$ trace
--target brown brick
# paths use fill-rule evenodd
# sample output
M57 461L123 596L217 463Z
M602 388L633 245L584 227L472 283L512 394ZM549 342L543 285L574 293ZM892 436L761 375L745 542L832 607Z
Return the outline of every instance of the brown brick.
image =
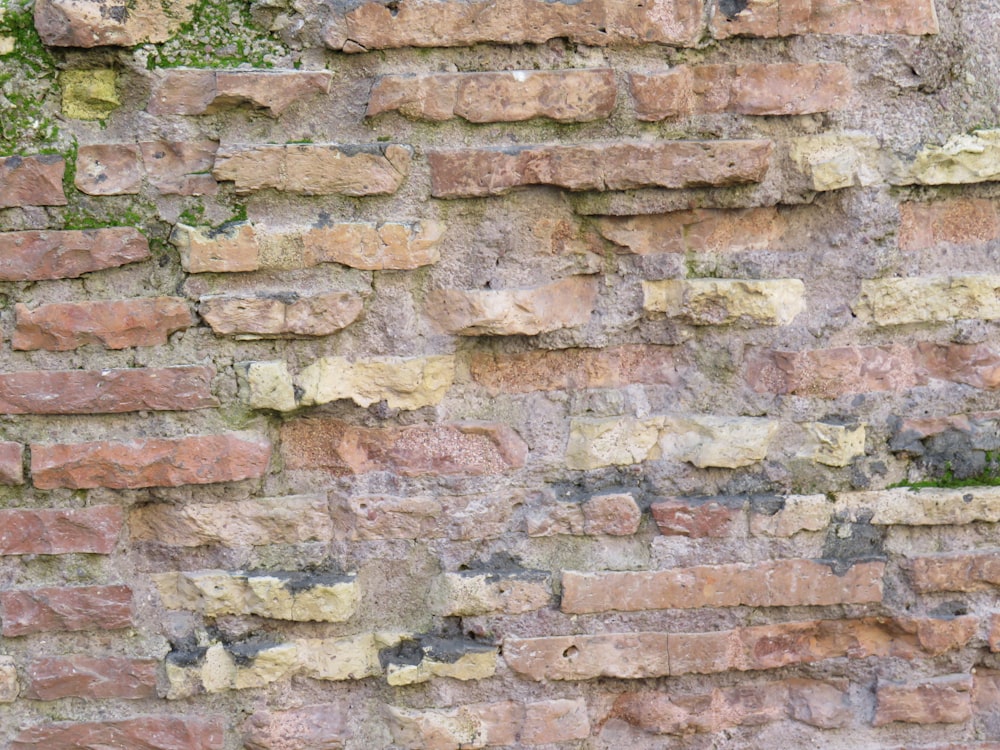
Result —
M459 117L475 123L520 121L540 117L567 122L582 122L608 118L614 108L617 90L614 72L608 68L587 70L537 71L532 70L485 73L448 73L382 76L375 84L368 103L367 116L372 117L388 111L397 111L408 117L425 120L441 121Z
M95 442L71 444L32 444L31 469L33 484L40 489L63 487L77 489L101 487L120 489L239 481L264 476L270 459L271 447L267 441L259 438L250 440L231 434L169 439L143 439L126 442Z
M150 410L180 411L216 407L219 402L211 395L211 381L215 374L214 368L198 366L165 367L91 371L76 370L64 371L27 371L0 375L0 414L82 414L117 413Z
M326 336L344 328L356 320L363 310L363 300L360 295L349 292L332 292L324 294L296 297L291 300L265 296L246 297L222 295L205 296L201 298L198 312L216 334L245 337Z
M36 658L29 662L25 670L27 679L22 694L25 698L48 701L72 697L91 699L132 699L155 698L158 664L157 660L110 656L96 657L75 655L67 657Z
M77 189L89 195L101 196L129 194L138 194L141 188L144 173L139 145L134 144L98 144L79 147L74 182Z
M675 188L734 185L762 180L767 171L772 150L771 141L671 141L651 143L614 143L578 145L522 146L514 149L484 148L428 151L427 156L431 171L432 196L442 198L474 197L504 194L513 188L534 185L550 185L571 190L622 190L646 187Z
M520 639L507 637L503 643L502 653L506 663L515 673L533 680L590 680L601 676L627 679L669 676L670 672L668 646L669 635L665 633L618 633L620 634L559 636Z
M956 198L928 203L906 202L900 204L899 248L906 251L931 249L943 244L969 245L985 243L1000 237L1000 204L992 200L973 198Z
M100 11L90 3L81 3L70 0L42 0L35 4L34 15L35 26L43 42L51 46L92 47L109 45L132 46L148 42L164 42L176 33L183 24L191 20L194 4L193 0L179 0L165 7L159 0L136 0L129 5L127 14L114 10L126 6L120 5Z
M730 18L717 7L711 25L711 33L717 40L735 36L778 37L808 34L856 35L861 34L906 34L913 35L936 34L939 30L933 0L869 0L847 3L836 0L752 0Z
M640 255L659 253L716 252L773 249L779 245L786 228L786 221L775 207L744 209L693 209L662 214L631 216L603 216L596 219L597 230L607 239L623 250Z
M22 304L15 305L16 325L11 346L16 350L28 350L43 349L55 351L71 350L89 344L101 345L113 350L136 346L155 346L165 344L170 334L188 328L194 323L193 316L186 302L180 298L158 297L115 301L60 303L42 305L32 310Z
M916 351L920 364L931 378L964 384L983 389L992 389L1000 387L1000 356L993 347L985 344L937 344L930 342L921 342L917 344Z
M988 629L987 640L990 651L995 653L1000 652L1000 614L991 614L988 623Z
M243 725L244 747L248 750L336 750L352 735L348 726L349 708L344 705L327 703L286 710L264 710L254 712Z
M103 586L54 587L29 590L9 590L0 592L0 613L2 617L2 635L9 637L45 632L92 630L110 630L130 627L133 621L132 590L124 585Z
M596 349L537 350L513 354L478 351L473 353L469 365L473 379L494 395L501 393L523 393L546 390L561 390L576 391L589 388L617 388L636 383L655 385L676 385L681 381L673 347L638 344Z
M22 484L24 480L23 473L23 447L20 443L0 441L0 486L9 486Z
M966 552L946 553L911 558L911 577L915 589L922 593L946 591L956 591L967 592L984 590L1000 584L1000 550L991 549Z
M37 726L21 730L14 738L9 750L104 750L108 748L127 748L131 750L223 750L225 737L222 721L213 719L147 716L116 721L79 723L58 723Z
M574 43L597 46L619 43L660 43L674 45L694 45L702 29L702 0L669 0L657 6L638 6L619 0L583 0L579 3L556 5L539 0L479 0L470 3L450 1L430 4L405 0L391 10L380 3L369 2L337 19L327 28L325 41L331 48L350 52L405 47L443 47L466 46L487 42L507 44L539 44L555 38L566 38Z
M172 69L155 71L147 112L161 116L168 114L189 115L211 114L237 105L247 104L264 110L267 114L277 117L294 103L314 95L328 93L332 77L330 71L278 70L239 70Z
M524 466L528 448L518 434L505 425L484 423L450 423L381 428L358 427L335 419L298 419L284 424L281 430L283 454L286 468L319 470L340 476L388 471L407 476L440 475L486 475L503 473Z
M0 555L88 553L110 554L115 546L123 526L124 514L119 506L104 505L74 509L22 509L0 510Z
M103 229L79 230L35 230L0 233L0 281L20 281L73 278L95 271L112 268L147 259L151 256L146 238L135 229L126 227L114 227Z
M878 602L882 600L882 579L886 565L882 562L856 563L843 575L836 575L828 564L801 559L712 566L703 566L655 571L602 572L587 573L567 571L562 576L562 612L575 614L609 611L636 611L662 609L741 606L760 607L795 606L827 606L841 604Z
M649 507L661 534L668 535L681 535L693 538L721 538L731 536L738 521L744 514L744 503L741 499L738 504L723 502L721 498L685 499L669 499L654 503Z
M935 618L899 618L896 624L906 632L916 636L917 642L922 650L931 655L939 655L949 651L962 648L977 635L979 628L978 618L972 614L962 616Z
M582 504L583 524L583 533L591 535L628 536L637 533L642 517L642 512L632 495L626 492L596 494Z
M880 726L894 722L900 722L921 724L960 723L969 720L972 715L972 697L973 679L971 675L955 674L906 683L879 682L876 692L876 711L872 725Z
M158 141L139 143L142 155L143 165L148 182L162 194L172 194L189 196L206 195L214 195L218 189L217 183L208 172L212 170L215 163L218 143L214 141L175 142L171 141Z
M798 115L829 111L843 107L851 93L851 81L847 67L839 63L782 63L770 64L749 63L736 65L678 66L665 73L630 74L630 87L635 102L637 119L651 121L694 114L733 113L747 115Z
M220 181L234 181L236 193L245 193L268 188L307 195L321 195L336 194L354 196L390 194L399 189L408 174L412 153L411 148L397 144L353 147L330 145L290 144L230 147L220 150L216 158L213 176Z
M31 156L16 156L0 157L0 209L23 206L61 206L67 203L63 188L63 177L65 169L65 161L61 156L53 155Z

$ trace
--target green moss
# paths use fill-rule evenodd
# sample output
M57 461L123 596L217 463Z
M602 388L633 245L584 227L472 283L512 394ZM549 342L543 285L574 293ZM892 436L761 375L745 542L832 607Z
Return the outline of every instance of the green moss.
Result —
M35 30L30 5L22 0L12 0L5 8L0 6L0 38L13 39L13 51L0 57L0 155L23 153L44 153L46 148L53 148L59 137L59 129L54 120L47 115L44 106L45 98L57 88L55 60L44 46Z
M986 465L983 471L978 475L959 478L955 477L951 462L947 463L943 474L939 477L925 479L913 482L904 481L889 485L889 489L899 488L903 487L913 489L933 488L948 489L981 486L1000 486L1000 455L991 451L986 451Z

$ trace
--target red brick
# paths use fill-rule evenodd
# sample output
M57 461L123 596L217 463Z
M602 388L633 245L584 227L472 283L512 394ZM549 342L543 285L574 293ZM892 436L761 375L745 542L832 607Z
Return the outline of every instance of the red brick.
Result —
M744 10L729 18L717 9L711 24L712 35L718 40L734 36L777 37L807 34L855 35L860 34L906 34L913 35L936 34L939 30L933 0L868 0L845 3L841 0L751 0Z
M916 637L916 641L922 650L931 655L939 655L949 651L962 648L977 635L979 628L978 618L973 615L938 618L898 618L897 624L903 631Z
M112 268L147 259L151 256L146 237L133 228L114 227L103 229L79 230L35 230L0 233L0 281L20 281L73 278L95 271Z
M72 697L91 699L132 699L155 698L158 666L157 660L109 656L99 657L75 655L67 657L36 658L29 662L25 670L27 681L22 693L25 698L48 701Z
M67 2L63 0L40 0L34 4L34 24L45 45L69 47L93 47L109 45L133 46L149 42L156 43L164 42L177 33L181 26L191 20L194 10L193 3L177 2L164 6L160 0L129 0L126 13L115 8L126 8L122 5L97 9L90 3Z
M144 368L92 371L75 370L65 371L34 371L0 374L0 414L82 414L117 413L150 410L180 411L216 407L219 402L211 395L211 381L215 374L214 367L181 366L165 368Z
M298 297L291 302L271 297L206 296L200 299L199 313L216 334L242 336L327 336L351 324L363 311L363 300L360 295L349 292L332 292L324 294Z
M502 653L506 664L516 673L531 680L586 680L603 677L630 679L668 676L671 672L669 665L668 643L671 636L665 633L616 633L618 634L555 636L536 638L506 638L503 643Z
M745 209L696 209L649 215L625 216L604 216L596 218L596 227L605 238L615 244L620 250L642 255L663 253L710 252L729 252L780 248L787 222L774 206Z
M985 243L1000 237L1000 204L992 200L973 198L956 198L928 203L908 202L900 204L899 248L906 251L931 249L943 244L953 244L964 245Z
M4 485L9 486L22 484L24 480L23 473L23 446L19 443L0 441L0 486Z
M844 575L836 575L827 564L801 559L712 566L703 566L655 571L637 571L585 573L566 571L562 577L562 612L575 614L609 611L636 611L662 609L741 606L760 607L795 606L828 606L840 604L878 602L882 600L882 579L886 564L879 562L854 564Z
M193 316L186 302L180 298L158 297L116 301L61 303L42 305L32 310L22 304L15 305L16 325L11 346L16 350L43 349L57 351L71 350L89 344L101 345L111 349L118 349L136 346L155 346L165 344L170 334L188 328L194 323Z
M923 368L931 378L964 384L983 389L992 389L1000 387L1000 355L990 346L983 344L937 344L930 342L921 342L917 344L917 355Z
M95 442L71 444L32 444L31 449L31 469L33 484L40 489L63 487L78 489L101 487L121 489L239 481L264 476L270 459L271 447L264 439L247 440L232 434L172 439L140 439L127 442Z
M987 589L1000 584L1000 550L992 549L968 552L946 553L911 558L911 576L915 590L922 593L946 591L972 592Z
M687 498L683 499L670 499L654 503L649 507L661 534L668 535L681 535L693 538L722 538L732 534L738 519L744 516L744 504L741 500L738 506L730 505L713 498L698 500Z
M55 587L28 590L9 590L0 592L0 614L2 618L2 635L9 637L45 632L92 630L110 630L130 627L133 621L132 592L129 587L122 585L103 586Z
M248 750L334 750L341 747L351 734L348 724L349 710L347 706L336 704L320 704L279 711L266 710L253 713L243 726L244 747Z
M98 196L136 194L140 192L144 173L139 146L135 144L98 144L79 147L74 180L75 187L86 194Z
M375 83L368 103L367 116L372 117L388 111L398 111L405 116L424 120L441 121L459 117L474 123L520 121L539 117L568 122L581 122L608 118L614 108L617 90L614 72L609 69L537 71L532 70L484 73L447 73L383 76Z
M642 517L642 512L632 495L626 492L598 494L582 503L583 525L583 534L595 535L628 536L637 533Z
M264 110L272 116L278 116L295 102L315 94L328 93L332 77L330 71L280 70L241 70L172 69L156 71L147 111L157 115L171 114L188 115L210 114L236 105L247 104Z
M772 150L771 141L670 141L651 143L606 143L602 144L521 146L516 148L483 148L428 151L427 156L431 171L432 196L442 198L474 197L504 194L513 188L534 185L549 185L574 190L622 190L646 187L678 188L733 185L761 181L767 172Z
M281 431L284 460L287 468L320 470L339 476L389 471L406 476L439 475L486 475L503 473L524 466L528 448L515 431L504 425L483 423L450 423L381 428L358 427L336 419L298 419L284 424Z
M116 721L77 723L60 723L37 726L19 731L8 750L106 750L110 748L126 748L130 750L223 750L225 737L222 721L193 718L149 716Z
M114 549L124 523L124 515L120 506L104 505L77 509L22 509L0 510L0 555L16 555L37 554L48 555L74 553L110 554Z
M955 674L906 683L879 682L876 692L876 711L872 725L880 726L894 722L925 724L950 723L960 723L969 720L972 715L972 697L973 679L971 675Z
M139 194L144 180L162 194L195 195L216 194L218 185L208 172L212 169L218 144L213 141L156 141L137 144L101 144L81 147L78 153L75 183L78 190L91 195Z
M23 206L61 206L67 203L63 188L63 177L65 169L65 161L61 156L53 155L31 156L16 156L0 157L0 209Z
M501 393L523 393L546 390L561 390L576 391L589 388L617 388L636 383L654 385L677 385L680 380L673 347L641 344L595 349L538 350L513 354L476 351L472 356L469 365L473 379L494 395Z

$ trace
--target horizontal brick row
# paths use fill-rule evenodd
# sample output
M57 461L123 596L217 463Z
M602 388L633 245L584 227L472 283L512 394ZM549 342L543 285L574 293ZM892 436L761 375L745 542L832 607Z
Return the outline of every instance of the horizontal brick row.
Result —
M9 746L11 750L94 750L100 747L126 747L141 750L222 750L225 741L224 724L221 719L186 718L170 716L147 716L113 721L75 723L65 722L30 727L19 732Z
M116 227L115 228L84 230L34 230L0 233L0 281L29 281L78 277L86 273L117 267L150 258L149 246L145 237L134 228Z
M219 190L215 180L208 174L216 160L218 143L213 141L157 141L150 142L80 146L77 157L75 187L88 195L102 196L140 193L146 182L162 194L190 195L213 195Z
M155 71L147 111L156 115L190 115L213 114L228 107L244 103L263 110L273 116L279 116L292 104L314 95L328 93L333 76L330 71L278 70L177 69Z
M24 156L16 155L0 157L0 209L24 206L59 206L66 205L67 201L63 188L63 178L65 170L65 160L59 155Z
M0 592L0 618L3 637L13 637L48 632L90 630L112 630L130 627L133 622L132 590L123 584L100 586L54 587L21 590L9 589Z

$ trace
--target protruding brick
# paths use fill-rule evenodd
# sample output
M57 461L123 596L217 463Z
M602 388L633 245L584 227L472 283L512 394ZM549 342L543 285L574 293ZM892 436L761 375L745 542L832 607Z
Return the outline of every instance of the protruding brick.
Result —
M681 535L693 538L722 538L731 536L739 518L744 514L744 503L742 499L712 498L673 498L653 503L650 507L653 518L661 534L668 535Z
M496 570L486 569L441 574L432 583L429 595L430 606L436 615L464 617L498 613L503 614L520 614L545 608L549 605L552 593L548 574L540 571Z
M16 156L0 157L0 209L23 206L65 206L67 202L63 188L63 177L65 169L65 160L59 155L43 155L41 156Z
M876 709L873 725L880 726L894 722L925 724L960 723L972 718L972 697L973 679L971 675L954 674L901 684L885 682L880 682L876 691Z
M1000 275L962 275L862 280L860 297L851 305L855 315L864 321L869 321L881 326L887 326L969 319L995 320L1000 317Z
M44 44L65 47L132 46L149 42L158 43L166 41L179 31L182 25L190 21L193 13L194 0L179 0L165 6L157 0L138 0L129 5L122 2L114 5L98 4L84 0L42 0L35 4L34 15L35 26Z
M412 155L411 148L402 145L352 146L291 144L230 147L219 150L212 175L220 181L234 181L236 193L246 193L268 188L307 195L321 195L336 194L352 196L390 194L399 189L408 174Z
M0 555L15 555L38 554L49 555L75 553L109 554L113 551L124 523L124 515L120 506L104 505L74 509L22 509L0 510Z
M134 228L115 227L103 229L79 230L35 230L0 233L0 281L26 281L67 278L75 278L90 272L117 267L150 258L150 253L147 239Z
M504 473L524 466L528 448L518 434L505 425L484 423L450 423L382 428L359 427L334 419L299 419L284 424L281 431L284 460L288 470L318 470L340 476L382 471L389 471L406 476L443 475L487 475Z
M0 441L0 486L20 485L24 482L23 471L23 447L20 443Z
M384 670L380 660L380 652L397 647L406 636L398 633L378 632L360 634L348 637L299 639L295 643L298 650L298 658L302 674L313 679L334 681L362 679L382 675Z
M761 181L767 172L772 148L770 140L742 141L669 141L653 143L607 143L603 144L522 146L515 149L483 148L427 152L431 173L432 196L440 198L478 197L504 194L514 188L535 185L549 185L574 190L623 190L646 187L676 188L735 185Z
M898 182L905 185L912 183L930 185L953 184L968 184L1000 180L1000 129L988 130L976 130L971 134L954 135L943 145L927 145L919 152Z
M786 230L786 221L774 206L745 209L694 209L661 214L629 216L603 216L596 219L596 227L605 238L624 250L640 255L660 253L713 253L771 249L780 244L780 240Z
M95 442L71 444L32 444L31 469L33 484L40 489L63 487L78 489L105 487L118 489L230 482L259 478L266 472L271 454L271 445L261 438L247 439L234 434L226 434L171 439L144 439L125 442Z
M459 117L475 123L520 121L540 117L567 122L582 122L608 118L614 108L617 90L614 72L609 69L538 71L533 70L485 73L447 73L382 76L375 84L368 103L367 116L372 117L388 111L398 111L405 116L424 120L441 121Z
M132 699L155 698L157 694L158 660L110 656L96 657L79 655L64 657L44 657L31 660L25 670L27 679L23 692L25 698L47 701L76 697L92 700L107 699Z
M148 716L116 721L80 723L59 723L36 726L22 730L14 738L9 750L101 750L112 747L128 748L132 750L223 750L225 737L222 720L194 718Z
M805 286L800 279L763 280L697 279L668 279L655 281L643 281L644 309L649 312L658 312L692 325L720 325L731 324L781 326L790 324L798 314L805 310Z
M480 290L439 290L430 294L425 311L442 330L457 335L530 335L583 325L590 319L597 297L597 279L589 276L575 276L528 289Z
M717 40L735 36L778 37L808 34L829 34L846 35L869 34L898 34L921 35L938 33L938 24L933 0L866 0L862 3L842 3L837 0L749 0L749 2L735 4L730 11L720 3L716 6L711 25L712 34Z
M352 735L348 726L349 709L347 705L330 703L312 705L286 710L266 710L256 711L243 723L243 735L244 745L247 750L337 750Z
M250 296L214 295L201 297L198 312L216 334L246 338L300 336L328 336L346 327L356 320L363 310L363 300L360 295L349 292L332 292L323 294L285 298L274 296Z
M90 344L116 349L138 346L156 346L165 344L172 333L186 329L195 322L187 302L179 298L157 297L116 301L57 303L41 305L33 310L22 304L15 305L15 328L11 343L14 350L36 350L66 351Z
M2 618L2 633L5 638L44 632L91 630L112 630L130 627L133 621L132 592L129 587L122 585L103 586L55 587L28 590L9 590L0 592L0 614Z
M899 248L905 251L932 249L945 244L965 245L985 243L1000 237L1000 203L993 200L973 198L954 198L930 203L906 202L899 204L900 217Z
M332 73L328 71L282 70L242 70L180 69L158 70L153 77L153 83L147 111L156 115L195 115L216 113L227 108L243 104L262 109L271 116L278 117L293 103L315 95L328 93L332 79Z

